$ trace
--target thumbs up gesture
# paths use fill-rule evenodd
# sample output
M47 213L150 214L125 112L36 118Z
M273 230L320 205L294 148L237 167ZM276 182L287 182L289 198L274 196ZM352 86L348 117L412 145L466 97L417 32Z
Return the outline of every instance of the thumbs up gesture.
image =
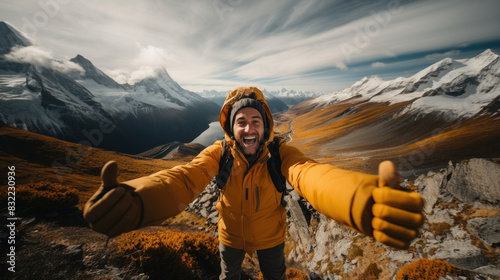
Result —
M124 233L138 228L142 219L143 205L142 201L139 195L133 191L135 189L127 185L118 183L117 179L118 175L118 167L116 162L110 161L103 166L101 173L101 178L102 182L101 186L93 196L89 199L84 208L83 215L86 221L90 224L91 228L97 232L102 233L110 237L114 237Z
M372 196L375 203L372 208L373 220L372 218L373 236L379 242L401 249L407 249L412 241L418 234L418 228L424 223L424 217L422 213L424 202L420 195L414 192L407 192L398 190L400 181L398 173L393 163L389 161L384 161L379 166L379 171L378 188L373 189Z

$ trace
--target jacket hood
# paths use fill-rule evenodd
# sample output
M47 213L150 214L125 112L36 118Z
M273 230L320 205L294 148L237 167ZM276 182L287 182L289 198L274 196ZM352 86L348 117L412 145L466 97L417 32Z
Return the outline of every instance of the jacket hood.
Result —
M255 87L238 87L230 92L227 97L222 107L219 118L220 124L225 133L226 141L230 141L233 139L230 127L230 121L229 121L232 105L238 101L243 98L253 98L260 101L265 111L268 125L267 129L270 130L265 132L265 135L269 135L268 139L264 139L267 141L274 139L274 123L271 111L268 105L263 93L259 89Z

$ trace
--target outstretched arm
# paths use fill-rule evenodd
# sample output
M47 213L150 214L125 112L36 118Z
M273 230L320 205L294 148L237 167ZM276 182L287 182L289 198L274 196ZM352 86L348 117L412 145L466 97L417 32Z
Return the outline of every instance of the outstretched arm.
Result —
M280 152L282 156L282 172L293 187L299 194L309 201L314 208L326 216L335 220L354 230L373 237L379 242L399 248L407 248L417 234L417 230L423 222L422 210L423 206L423 200L417 193L407 192L390 188L399 184L397 171L391 163L383 163L380 167L379 176L344 170L327 164L319 164L307 158L296 148L286 145L281 145Z
M203 151L194 159L190 163L158 172L149 176L119 183L117 178L118 168L116 162L108 162L102 169L102 185L86 204L84 211L84 217L94 230L112 237L141 227L160 224L166 219L176 215L185 209L203 190L210 181L218 172L218 166L221 150L221 145L214 144Z

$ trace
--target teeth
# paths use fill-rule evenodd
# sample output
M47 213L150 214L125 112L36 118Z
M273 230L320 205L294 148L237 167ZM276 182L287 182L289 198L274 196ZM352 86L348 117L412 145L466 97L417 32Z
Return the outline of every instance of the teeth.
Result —
M255 135L254 137L244 137L244 140L255 140L256 139Z

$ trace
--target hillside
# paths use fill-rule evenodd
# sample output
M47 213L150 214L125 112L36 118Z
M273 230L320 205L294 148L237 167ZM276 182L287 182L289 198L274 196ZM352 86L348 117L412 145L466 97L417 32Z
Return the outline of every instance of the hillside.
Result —
M83 219L81 211L85 203L100 185L100 174L102 166L109 160L118 161L120 170L119 180L123 181L151 174L158 171L189 162L201 146L197 144L186 144L172 152L169 160L148 158L79 145L39 134L8 126L0 122L0 161L4 170L9 166L15 166L15 182L18 187L39 182L48 182L53 185L58 184L77 189L79 194L79 202L76 208L25 215L19 214L16 232L17 245L16 274L9 274L4 254L1 258L0 279L31 279L35 278L56 279L156 279L141 274L142 267L136 267L133 261L116 252L123 243L115 239L110 240L108 246L106 237L91 230ZM214 232L212 227L203 217L184 211L179 215L164 222L162 226L145 228L139 232L151 233L149 237L160 234L177 235L181 238L190 238L185 234L204 234ZM247 258L244 262L245 279L257 279L259 274L257 262L254 255L254 259ZM6 208L2 208L0 219L2 226L0 231L1 251L6 252L6 230L7 218ZM207 275L207 271L194 271L204 276L200 279L218 279L218 273ZM23 209L17 209L18 213L24 213Z
M326 106L318 110L311 110L311 104L303 103L292 108L277 118L278 125L277 130L284 134L289 134L292 139L291 144L297 146L312 158L344 168L373 173L377 171L378 163L386 159L394 161L404 176L412 177L430 170L438 170L446 165L451 160L455 162L473 157L490 158L500 158L500 117L478 116L470 119L449 121L438 114L429 114L418 119L411 115L402 113L407 102L394 104L384 103L371 103L357 100L353 98Z
M127 84L119 84L82 55L78 55L72 59L61 61L47 58L43 63L32 57L38 57L40 47L30 42L14 27L0 20L0 29L5 32L0 33L0 121L12 126L75 143L89 142L95 147L132 154L140 153L159 145L174 141L188 142L192 140L207 128L208 124L216 120L220 110L220 106L182 87L172 79L164 67L158 66L145 77L131 85ZM139 134L142 140L136 140Z
M395 274L402 266L427 257L449 261L460 267L477 270L486 275L498 275L498 240L495 234L499 229L498 189L500 124L498 79L500 71L498 55L487 51L478 57L460 61L444 60L408 78L384 81L375 77L363 79L344 90L305 101L276 116L276 131L288 136L288 140L312 158L344 168L375 174L379 161L390 159L397 164L404 178L414 180L405 182L405 187L419 192L425 197L427 220L421 235L407 252L394 251L342 227L314 211L308 203L292 192L288 198L289 227L286 252L291 266L326 275L362 276L372 272L383 277ZM124 243L115 239L110 243L111 253L103 255L104 237L90 230L81 216L81 208L99 185L100 168L110 159L119 162L121 181L146 175L187 162L202 149L202 145L170 142L135 156L72 143L11 127L0 122L0 160L7 166L16 166L15 182L19 186L40 182L68 186L79 191L79 200L76 208L23 217L17 235L25 246L20 246L18 265L33 275L41 272L61 269L61 280L78 270L78 279L99 279L117 269L124 279L132 275L144 279L142 263L133 262L137 250L130 252L125 259L114 253ZM139 232L152 232L144 242L156 244L159 234L173 229L179 232L212 232L217 217L211 206L217 198L211 193L199 197L196 215L186 211L174 219L169 219L164 226L145 229ZM63 260L58 252L74 245L80 248L75 267L59 268L55 264ZM246 271L254 277L256 266L255 259L246 259ZM44 257L48 260L45 264L26 270L33 261ZM171 86L166 71L161 73L162 81ZM139 86L156 88L157 80ZM115 268L109 269L108 256ZM7 234L1 231L0 237L6 238ZM4 213L3 224L8 223Z
M23 214L27 209L16 208L18 222L16 222L16 273L10 273L7 269L7 263L3 253L0 276L3 279L33 279L32 277L51 279L110 279L120 274L129 276L135 273L125 259L113 253L119 244L112 239L106 251L105 247L106 241L105 236L92 231L83 219L81 211L85 203L100 185L100 171L103 164L110 160L117 160L120 168L119 180L126 180L148 175L157 171L188 162L192 157L191 155L183 157L178 154L176 160L151 159L82 146L50 137L7 126L0 122L0 161L4 170L9 166L15 166L15 181L17 189L25 185L41 182L48 182L53 185L58 184L79 190L79 200L78 207L57 211ZM152 227L144 230L156 232L200 232L204 225L204 221L192 214L184 213L173 219L168 220L165 227ZM0 234L2 252L6 250L6 227L2 226ZM6 209L2 205L1 224L6 226ZM66 251L76 248L76 260L74 254ZM34 261L37 265L33 266Z
M81 203L85 202L100 184L100 170L105 163L110 160L116 160L120 165L120 181L148 175L162 169L170 168L181 163L186 162L189 158L172 161L149 159L80 145L64 141L0 124L0 161L7 166L16 166L16 184L22 184L44 180L72 185L76 187L81 193Z
M457 60L446 58L409 77L400 77L393 80L384 81L377 77L364 78L345 89L320 96L294 106L277 118L277 130L290 136L291 144L298 146L307 154L316 159L342 167L374 173L379 162L386 159L394 161L404 176L412 176L432 170L437 170L446 166L449 160L458 161L474 157L487 158L500 158L500 86L500 56L491 50L486 50L473 58Z
M132 279L147 279L143 269L135 265L133 261L115 252L126 244L126 239L112 239L106 249L106 239L103 235L93 232L82 218L80 210L85 202L98 187L101 166L110 159L117 160L121 169L120 180L126 180L145 175L189 161L193 155L178 158L180 154L176 152L177 160L150 159L82 146L0 124L0 160L7 165L16 167L16 184L19 186L33 182L48 181L74 187L80 191L80 201L78 208L38 214L34 216L20 216L23 222L18 225L17 239L20 244L16 252L18 273L15 280L44 275L53 279L67 279L70 274L72 279ZM359 254L364 254L363 261L359 261L359 268L353 263L348 263L348 270L368 272L366 265L383 255L391 253L376 269L383 268L378 274L387 275L396 272L401 266L396 267L389 265L391 258L396 258L401 263L413 259L409 256L415 253L402 254L394 253L365 237L361 237L312 212L306 215L307 204L291 193L288 198L289 206L289 236L287 240L287 253L292 261L287 266L316 271L302 260L304 252L316 252L309 256L320 261L325 258L339 258L341 262L346 259L352 261L359 259ZM138 232L151 233L144 238L152 238L154 243L158 234L177 235L184 240L184 233L213 232L212 216L207 220L211 207L207 208L196 215L185 211L175 218L167 220L164 226L147 228ZM432 219L426 227L425 234L426 239L439 234L445 234L446 238L451 239L449 228L441 222L446 207L454 205L452 201L438 204ZM491 209L476 210L482 208L480 204L473 206L463 205L459 207L461 218L454 223L462 224L461 219L465 221L471 218L488 217L495 218L499 210ZM258 279L258 266L254 254L254 258L246 258L244 264L247 279ZM497 251L494 238L490 237L493 248L483 245L481 250L476 249L475 253L486 254L480 261L492 260ZM321 243L321 248L330 244L338 244L335 251L324 253L318 248L312 251L311 243L303 240ZM432 198L432 189L424 188L431 183L417 183L418 190ZM343 256L342 250L337 247L351 245L354 253ZM419 238L415 246L424 246L440 248L440 243L422 243ZM331 242L326 232L334 233L345 242ZM203 193L197 201L197 205L207 205L208 196ZM300 238L308 228L314 235L306 239ZM439 251L426 249L424 256L431 256ZM442 249L441 257L451 256L458 252L448 253ZM327 271L343 271L338 267L330 267ZM216 279L216 275L209 276L205 275L203 279ZM6 263L2 262L2 273L6 273ZM317 272L326 270L318 267ZM31 266L36 261L38 266ZM46 261L38 263L41 258Z

